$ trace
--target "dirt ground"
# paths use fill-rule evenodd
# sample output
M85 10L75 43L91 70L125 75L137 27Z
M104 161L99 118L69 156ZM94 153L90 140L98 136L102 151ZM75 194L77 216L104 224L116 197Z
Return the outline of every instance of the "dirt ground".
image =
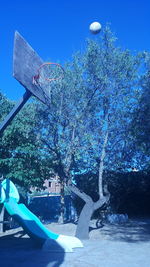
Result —
M129 220L129 222L123 225L105 225L103 228L95 229L95 222L91 221L90 234L90 240L83 240L84 248L76 248L73 253L64 253L63 251L58 253L51 251L44 251L41 249L36 247L34 242L24 233L22 227L12 230L10 230L0 235L0 267L55 267L59 266L66 267L108 267L150 267L150 219L144 219L135 219ZM69 235L75 235L76 225L70 223L61 225L54 223L45 226L58 234Z

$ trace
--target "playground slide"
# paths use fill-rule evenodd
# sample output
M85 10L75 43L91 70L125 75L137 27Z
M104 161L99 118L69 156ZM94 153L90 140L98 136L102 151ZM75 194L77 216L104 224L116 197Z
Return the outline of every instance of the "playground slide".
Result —
M1 185L0 183L0 203L3 203L6 197L5 192L2 186Z
M3 197L3 202L5 207L8 212L23 228L28 235L35 240L38 244L43 245L43 248L52 250L56 249L61 248L66 252L70 252L74 251L72 249L76 247L83 247L82 243L81 242L78 238L70 236L60 235L54 233L45 227L41 222L36 215L35 215L23 204L18 204L17 201L19 201L18 195L19 196L18 192L14 184L9 180L9 189L11 188L10 193L11 191L11 197L8 197L8 190L6 190L8 181L4 180L1 185L4 191L7 191L7 199L6 197L4 201L4 194Z

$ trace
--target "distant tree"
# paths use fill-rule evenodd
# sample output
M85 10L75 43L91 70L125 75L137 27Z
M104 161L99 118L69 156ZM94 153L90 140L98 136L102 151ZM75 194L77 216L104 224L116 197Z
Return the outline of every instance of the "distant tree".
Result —
M0 115L0 120L1 120L6 116L13 106L13 103L10 101L0 92L0 112L1 110Z
M46 175L47 168L43 167L47 164L45 160L42 156L42 151L38 143L34 129L36 123L35 118L35 107L34 103L29 103L21 110L19 114L15 117L10 126L7 127L4 132L0 137L0 172L3 176L11 179L19 185L24 187L28 191L31 187L41 188ZM1 93L0 98L0 106L1 122L12 108L14 104L13 102L6 99Z
M10 101L0 92L0 122L2 122L6 116L10 111L12 108L14 104ZM4 157L4 158L10 155L9 154L7 147L8 148L6 144L4 142L2 145L2 134L0 137L1 138L0 149L0 157ZM5 172L4 168L2 172L2 170L0 170L0 175L2 175L4 170L4 172Z
M12 122L5 130L0 136L0 177L9 178L18 185L19 192L22 196L22 191L26 195L27 191L30 191L31 187L37 189L42 189L43 187L44 179L49 178L50 172L50 168L49 159L45 159L43 155L43 148L41 148L37 138L37 134L34 132L35 124L36 124L35 117L35 103L30 103L25 106L13 120ZM9 100L0 92L0 122L2 122L8 114L13 107L15 103ZM2 205L0 207L0 218L2 222L4 218L4 209ZM0 230L1 232L3 229L3 225L1 225Z
M140 80L141 94L135 113L133 114L133 118L131 124L131 135L134 140L136 148L135 155L136 163L136 168L137 168L141 170L150 168L149 160L150 158L150 138L149 134L150 130L150 106L149 102L150 94L150 53L146 52L144 52L145 61L145 65L143 66L144 72Z

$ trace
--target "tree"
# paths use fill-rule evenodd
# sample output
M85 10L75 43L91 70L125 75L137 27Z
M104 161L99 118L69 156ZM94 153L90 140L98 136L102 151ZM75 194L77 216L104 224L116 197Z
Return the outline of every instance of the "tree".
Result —
M108 201L108 194L105 196L103 180L104 167L113 170L126 167L127 170L125 157L129 156L131 161L133 155L128 151L130 140L128 142L127 134L129 127L129 123L131 120L131 115L136 106L138 98L137 87L138 70L142 57L142 55L133 56L129 51L122 51L121 49L114 46L114 38L108 28L104 31L102 46L98 47L94 42L90 42L86 56L87 60L87 69L90 74L90 84L92 84L97 92L93 101L95 109L92 115L91 126L95 126L91 128L93 135L93 140L90 152L93 156L98 159L98 178L99 198L95 203L90 199L86 197L82 199L86 202L81 213L77 230L77 236L85 238L88 234L88 229L85 224L85 218L90 221L91 216L95 210L101 207L104 203ZM86 232L83 233L82 229L86 229ZM80 197L85 197L80 193ZM87 131L90 132L90 126ZM99 135L102 137L100 141ZM91 152L93 148L93 154Z
M137 148L134 156L135 158L135 167L139 169L140 170L149 169L150 165L149 166L150 148L150 139L149 135L150 127L150 107L149 103L150 91L150 53L146 52L143 52L143 53L145 60L143 68L144 72L142 76L141 77L139 84L141 89L141 92L139 100L138 105L134 114L133 113L133 118L131 122L131 135L135 142L136 148Z
M44 180L48 172L49 172L45 166L47 164L45 160L42 156L42 151L39 146L38 141L34 132L35 122L35 106L34 102L33 102L26 105L20 112L13 121L10 126L7 127L3 134L0 138L0 172L3 176L11 179L19 185L23 187L28 191L29 191L31 187L41 188ZM8 113L12 108L14 103L7 99L1 94L0 108L1 112L1 122Z
M65 67L66 75L65 79L60 83L51 84L51 101L48 109L41 105L38 109L38 128L39 138L43 143L43 147L53 159L53 170L59 175L62 185L66 184L70 190L80 197L85 203L80 215L76 233L76 236L80 238L88 238L89 230L89 223L93 212L104 205L109 199L109 193L106 186L103 181L104 168L116 169L124 166L124 157L126 156L128 147L128 140L126 136L130 120L130 116L136 106L137 100L137 84L139 67L142 59L141 55L134 56L128 51L115 46L115 37L107 26L102 33L101 40L97 42L90 40L87 41L87 47L84 54L77 53L73 58L72 63L67 63ZM87 194L79 189L74 182L74 177L76 173L88 172L90 170L94 170L98 167L98 198L96 202Z

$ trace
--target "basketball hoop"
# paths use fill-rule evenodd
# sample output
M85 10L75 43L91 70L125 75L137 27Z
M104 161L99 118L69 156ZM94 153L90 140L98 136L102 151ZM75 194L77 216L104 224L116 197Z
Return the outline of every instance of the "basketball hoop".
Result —
M60 64L56 63L46 62L41 65L37 71L37 73L34 77L33 75L33 84L38 85L43 85L52 81L56 81L62 79L64 77L64 73L65 73L63 68Z
M64 78L64 73L65 73L63 68L60 64L56 63L53 63L47 62L45 63L44 63L38 68L37 73L33 78L32 83L38 87L41 88L45 96L45 100L47 103L47 96L49 99L51 103L52 96L51 85L52 80L53 81L57 81L60 80Z

